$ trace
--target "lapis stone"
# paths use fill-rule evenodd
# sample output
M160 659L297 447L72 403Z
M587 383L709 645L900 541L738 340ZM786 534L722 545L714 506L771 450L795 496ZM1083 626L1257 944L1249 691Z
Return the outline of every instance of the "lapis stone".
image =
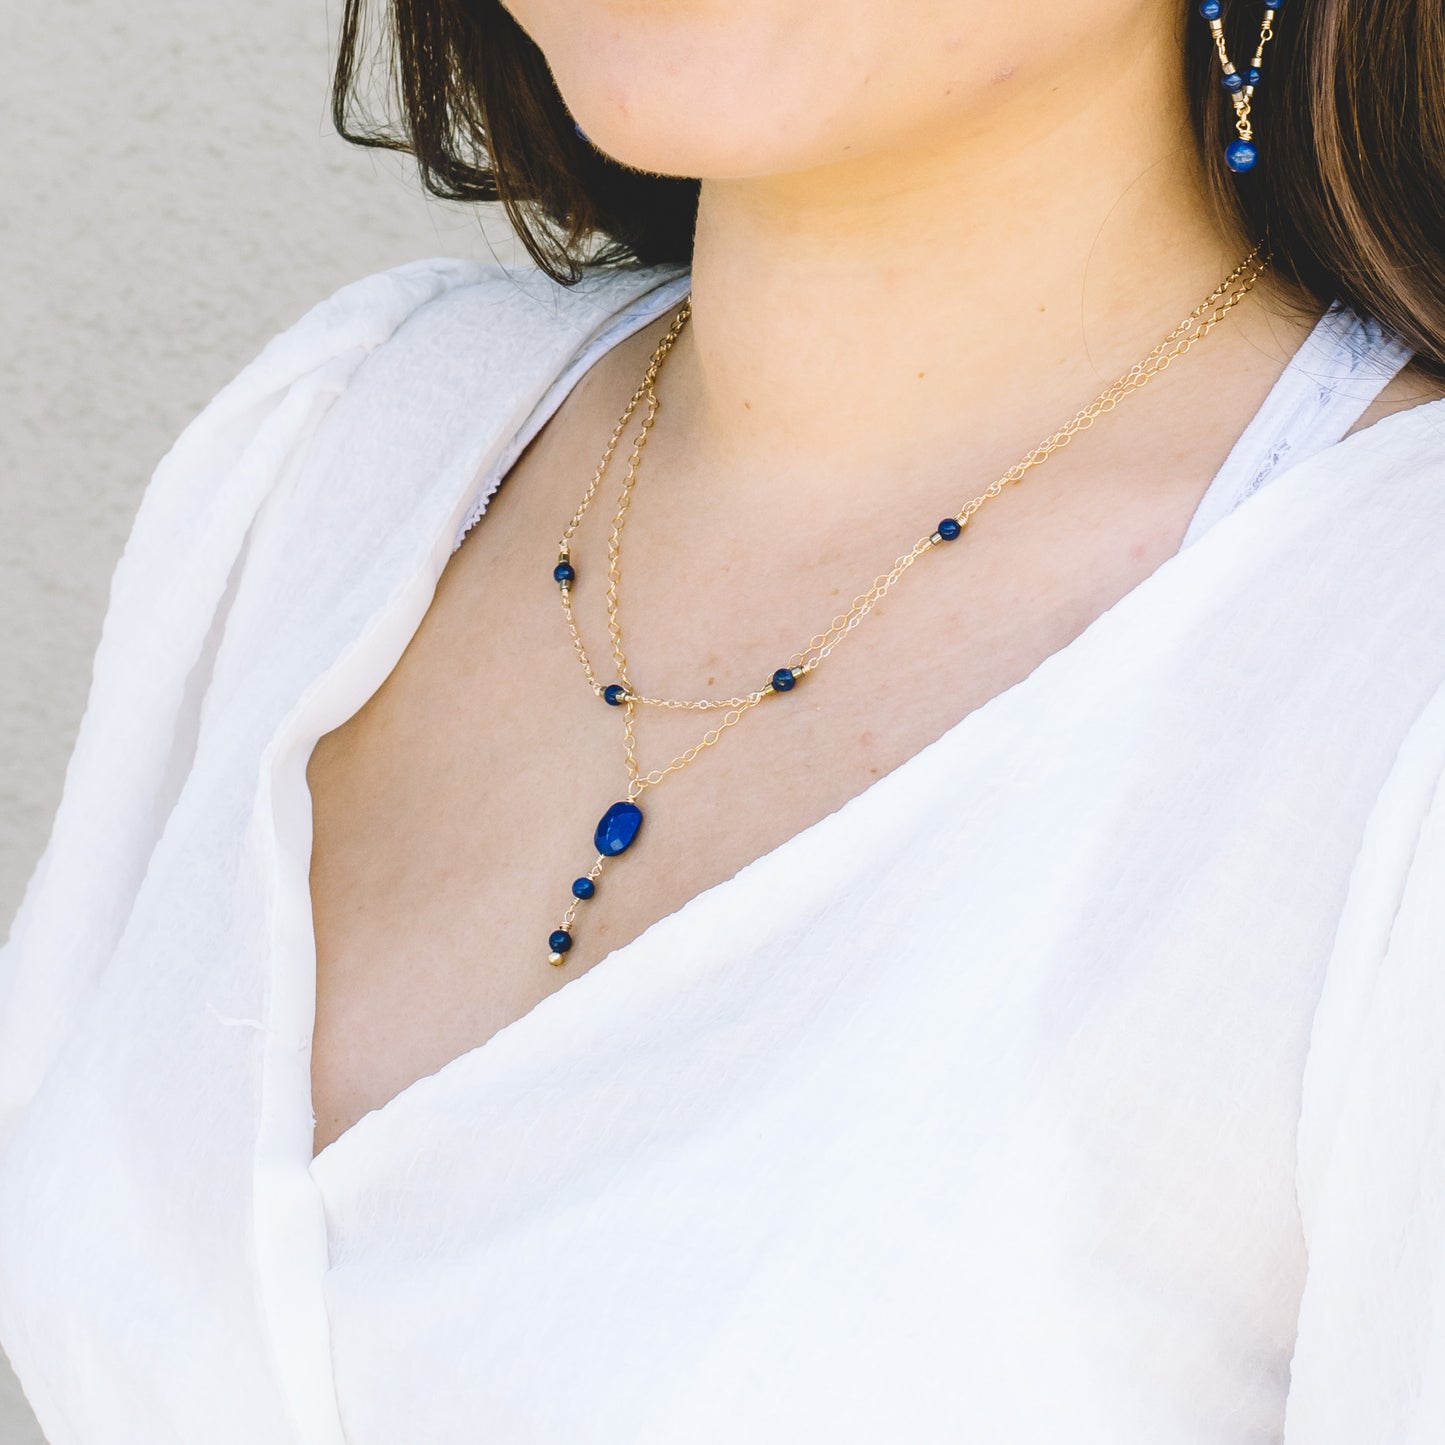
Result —
M605 702L612 706L620 706L627 697L626 689L620 684L611 684L603 689L602 696Z
M552 953L562 954L570 950L573 944L573 939L570 933L565 930L556 930L549 937L549 947Z
M571 891L576 898L584 900L589 899L594 896L596 889L595 882L586 876L577 878L572 885Z
M797 677L794 671L789 668L782 668L774 672L770 680L773 690L777 692L785 692L790 690L796 685Z
M615 856L624 852L633 843L643 820L643 814L636 804L626 801L621 801L614 804L604 813L595 830L594 843L598 853L605 856Z
M1246 73L1246 82L1252 87L1258 85L1261 78L1261 72L1259 68L1251 66Z
M1202 0L1199 6L1199 13L1207 20L1218 19L1222 12L1222 6L1219 0Z
M1226 73L1222 78L1223 88L1232 93L1236 93L1242 90L1245 84L1244 78L1237 71Z
M962 533L962 525L956 518L948 517L939 522L936 529L940 537L946 540L954 540Z
M1256 163L1258 156L1257 148L1250 142L1242 140L1235 140L1228 145L1225 152L1226 163L1233 172L1244 172L1250 170Z
M570 583L575 580L575 570L570 564L563 562L554 567L552 576L559 584Z

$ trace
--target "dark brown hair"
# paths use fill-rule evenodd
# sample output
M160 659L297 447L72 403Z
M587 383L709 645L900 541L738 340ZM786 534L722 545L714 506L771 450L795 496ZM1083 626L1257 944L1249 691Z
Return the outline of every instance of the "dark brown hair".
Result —
M1253 108L1262 157L1254 170L1237 177L1223 163L1223 149L1233 130L1233 109L1221 87L1208 27L1190 13L1184 56L1193 120L1213 194L1224 215L1247 237L1267 235L1279 273L1320 304L1337 298L1388 326L1416 349L1421 370L1445 379L1445 0L1279 0L1278 31ZM411 152L429 192L451 200L500 201L533 258L559 281L575 282L585 265L689 261L699 183L630 169L597 152L578 134L541 53L497 0L389 0L380 59L398 117L378 123L366 118L360 80L368 59L368 0L346 0L331 103L337 130L353 143ZM1262 13L1260 0L1226 0L1224 20L1231 54L1252 54Z

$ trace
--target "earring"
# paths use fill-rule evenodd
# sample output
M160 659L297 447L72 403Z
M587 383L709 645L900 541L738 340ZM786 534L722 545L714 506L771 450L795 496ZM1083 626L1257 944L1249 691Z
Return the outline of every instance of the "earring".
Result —
M1200 13L1209 24L1222 69L1222 83L1235 107L1237 138L1226 147L1225 160L1232 172L1243 173L1253 168L1258 158L1258 150L1254 142L1250 112L1253 93L1261 78L1265 47L1274 37L1273 21L1285 0L1265 0L1264 15L1260 35L1252 62L1242 74L1232 63L1228 56L1221 17L1222 7L1220 0L1202 0L1198 7Z

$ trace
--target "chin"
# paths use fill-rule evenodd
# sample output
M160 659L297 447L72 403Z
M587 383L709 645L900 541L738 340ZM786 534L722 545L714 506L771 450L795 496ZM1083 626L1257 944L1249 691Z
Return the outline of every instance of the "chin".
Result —
M508 9L542 52L571 113L594 146L624 165L658 174L729 180L797 171L848 159L966 107L1000 65L999 48L1010 38L973 24L965 36L939 23L936 5L902 0L897 10L865 0L804 4L797 0L633 0L508 0ZM933 18L933 26L908 24L908 11Z

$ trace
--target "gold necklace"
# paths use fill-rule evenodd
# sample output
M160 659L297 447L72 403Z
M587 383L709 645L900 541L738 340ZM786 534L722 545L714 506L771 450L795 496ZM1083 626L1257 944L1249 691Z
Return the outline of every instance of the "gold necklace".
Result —
M655 349L643 379L625 407L592 478L562 536L554 574L576 657L592 693L622 713L624 754L629 780L624 798L608 807L593 833L597 856L589 872L573 881L573 900L549 940L548 962L560 966L573 945L572 927L581 904L592 897L607 861L630 848L644 820L637 801L643 793L684 768L765 699L792 691L800 680L816 669L867 617L922 555L959 538L977 511L1166 368L1211 331L1248 294L1270 264L1261 242L1169 335L1087 406L903 554L840 614L752 693L727 698L678 699L649 696L632 686L623 640L620 617L621 539L643 450L661 405L654 388L664 362L691 315L690 297L682 303L669 330ZM609 533L607 607L609 641L617 681L604 684L597 675L574 615L571 592L578 576L571 560L571 545L632 417L645 401L646 412L634 442ZM696 743L660 768L644 773L637 757L635 709L642 706L685 711L723 711L725 716Z

